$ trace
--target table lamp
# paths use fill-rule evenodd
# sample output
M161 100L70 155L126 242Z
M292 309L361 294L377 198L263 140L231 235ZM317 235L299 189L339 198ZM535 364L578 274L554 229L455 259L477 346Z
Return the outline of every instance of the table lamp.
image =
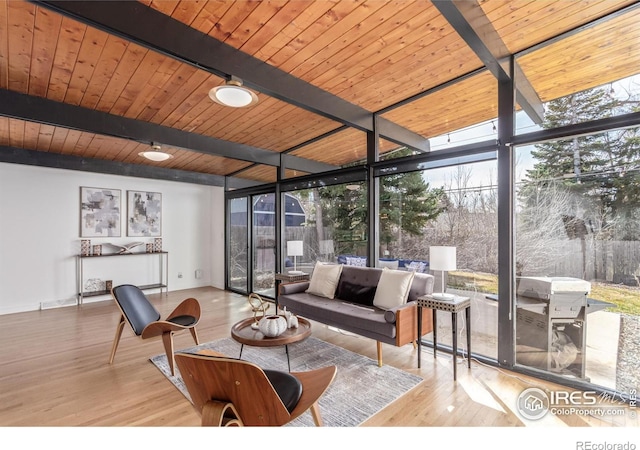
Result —
M432 297L438 300L451 300L455 297L454 295L445 293L444 272L447 271L456 270L456 247L436 246L430 246L429 251L430 255L429 264L430 269L436 271L441 271L441 278L442 282L441 287L441 293L436 293L432 294Z
M303 256L303 241L287 241L287 256L293 256L294 260L294 270L289 273L298 273L297 269L297 265L296 256Z

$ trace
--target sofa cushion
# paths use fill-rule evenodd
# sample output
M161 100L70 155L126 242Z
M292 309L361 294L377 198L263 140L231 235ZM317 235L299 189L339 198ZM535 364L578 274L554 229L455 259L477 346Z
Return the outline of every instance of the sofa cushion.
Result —
M362 286L377 286L383 269L376 268L352 266L344 265L340 277L340 283L347 282Z
M373 306L373 301L376 290L376 286L364 286L346 281L341 281L338 286L338 290L336 296L340 299L359 304L369 306Z
M406 265L407 270L412 270L417 272L422 273L424 272L426 268L426 263L417 261L413 261Z
M414 271L404 271L388 269L384 268L375 293L373 304L377 307L386 310L405 304L407 301L415 273Z
M326 264L319 262L317 262L312 274L308 289L305 291L308 293L327 298L332 299L335 297L336 289L341 273L343 265L334 264Z
M288 311L300 316L361 335L386 342L393 342L396 336L396 324L388 322L385 318L385 311L372 306L364 306L336 299L328 299L305 293L299 293L290 295L280 295L279 300L279 305L286 307Z

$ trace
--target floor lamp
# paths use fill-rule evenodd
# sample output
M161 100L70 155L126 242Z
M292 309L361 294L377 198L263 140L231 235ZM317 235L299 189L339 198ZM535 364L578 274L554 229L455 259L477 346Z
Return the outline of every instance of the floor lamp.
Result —
M296 256L303 256L303 241L287 241L287 256L293 256L294 260L294 270L288 273L300 273L297 271Z
M432 297L438 300L452 300L455 296L452 294L445 293L444 273L447 271L456 270L456 247L436 246L430 246L429 253L430 253L429 264L430 269L436 271L441 271L441 278L442 282L441 287L441 292L432 294Z

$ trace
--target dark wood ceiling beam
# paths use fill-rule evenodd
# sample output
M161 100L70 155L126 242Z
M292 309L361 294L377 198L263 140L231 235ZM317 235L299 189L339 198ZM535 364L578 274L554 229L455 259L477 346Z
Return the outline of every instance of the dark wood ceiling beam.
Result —
M123 163L92 158L84 158L71 155L65 155L4 146L0 146L0 162L70 170L153 179L225 187L225 176L215 175L143 165Z
M280 153L187 132L172 128L89 109L3 89L0 89L0 115L28 121L41 123L147 143L153 142L197 152L279 167L281 161ZM335 166L298 157L291 159L290 165L294 168L311 172L333 170Z
M245 86L343 124L365 131L373 131L373 113L312 85L237 49L209 36L139 2L129 1L39 1L35 3L146 47L224 78L239 77ZM430 151L428 139L383 118L381 124L381 136L389 140L422 152Z
M476 54L491 73L499 80L504 80L509 78L508 62L511 55L498 33L484 13L477 0L441 0L432 2L435 6ZM534 123L541 124L544 116L544 108L542 102L533 87L517 64L515 70L516 100Z

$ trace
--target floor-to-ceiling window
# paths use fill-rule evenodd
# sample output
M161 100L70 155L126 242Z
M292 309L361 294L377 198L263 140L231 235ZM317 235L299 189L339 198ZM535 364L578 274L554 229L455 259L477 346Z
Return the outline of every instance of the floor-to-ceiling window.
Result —
M366 184L363 180L365 171L360 169L350 174L342 177L332 177L322 182L309 184L303 182L299 184L294 180L290 180L290 187L296 188L283 194L284 201L289 207L304 211L304 216L287 216L285 221L283 249L284 262L283 267L288 271L296 270L310 273L317 261L366 266L367 262L368 223L367 218L368 213ZM291 252L290 248L299 248L303 250Z
M515 197L515 360L518 365L552 377L605 388L627 394L638 386L637 349L640 310L640 226L640 174L640 136L636 121L628 118L640 109L640 79L637 62L637 16L631 8L609 18L517 53L514 62L520 73L515 89L532 87L542 107L543 115L536 124L519 114L515 134ZM579 44L583 49L578 55L575 49Z
M248 242L249 236L248 224L249 220L249 201L248 197L240 197L227 200L229 213L227 219L228 223L227 276L227 285L231 289L246 293L248 290L248 250L249 246Z
M270 192L250 195L238 195L228 199L227 238L227 287L232 290L245 293L253 292L273 298L275 291L275 247L276 226L275 209L275 195Z
M251 291L272 298L275 296L276 247L276 220L275 193L253 195L251 198L253 219L252 236L252 275Z
M640 260L640 128L631 128L550 141L517 148L518 164L516 227L517 309L516 332L516 359L519 364L625 392L636 387L639 381L634 347L639 338L640 294L638 281Z
M380 203L379 226L380 259L378 266L433 274L435 278L435 291L444 291L472 298L471 324L460 322L460 332L467 326L471 325L473 340L473 352L493 359L497 358L497 325L498 315L496 297L498 282L497 257L498 253L496 176L496 160L399 173L380 177ZM445 274L432 270L429 263L431 246L455 247L457 265L455 270ZM451 322L449 314L439 313L439 345L451 346ZM427 335L425 341L431 341L431 335Z

